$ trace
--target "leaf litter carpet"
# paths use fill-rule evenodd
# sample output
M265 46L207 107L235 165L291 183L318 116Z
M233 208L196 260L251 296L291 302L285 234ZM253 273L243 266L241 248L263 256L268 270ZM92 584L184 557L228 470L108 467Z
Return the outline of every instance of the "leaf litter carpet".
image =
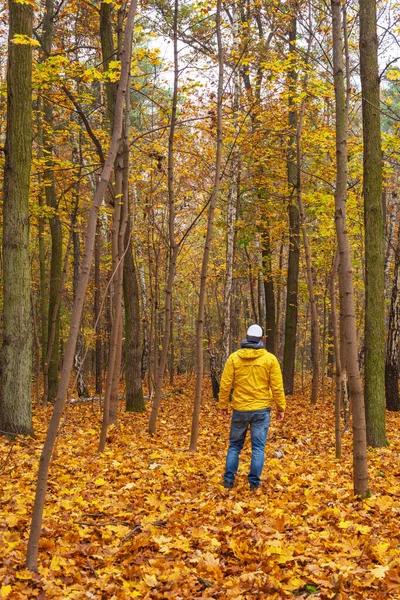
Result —
M76 599L182 599L323 598L340 600L400 598L400 552L399 525L400 511L399 414L387 414L389 447L368 451L371 497L364 501L354 499L352 488L351 434L344 434L342 460L335 459L333 401L331 397L313 409L305 397L289 397L285 422L276 423L272 414L262 488L255 493L248 490L247 475L250 454L248 440L243 451L235 489L226 490L221 486L229 424L219 416L206 384L203 399L198 452L191 455L188 451L194 383L181 379L163 400L156 437L147 434L148 414L126 414L121 411L119 425L110 429L106 451L100 456L97 451L101 415L98 402L68 405L52 462L40 546L38 574L25 570L24 561L39 458L50 411L35 410L36 439L0 440L0 598Z

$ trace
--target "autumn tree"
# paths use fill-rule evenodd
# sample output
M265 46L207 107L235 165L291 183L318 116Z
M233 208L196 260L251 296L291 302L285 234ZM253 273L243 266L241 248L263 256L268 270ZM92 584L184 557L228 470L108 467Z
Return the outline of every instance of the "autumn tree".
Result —
M385 409L385 336L384 307L384 246L382 204L382 162L378 60L378 45L375 0L360 0L360 63L362 99L364 161L363 182L365 233L365 269L366 275L365 296L365 396L367 435L368 444L374 447L386 446Z
M7 76L7 127L4 151L5 157L3 199L3 254L2 258L3 278L3 336L0 359L0 434L16 434L33 435L31 394L32 350L30 283L29 230L29 218L28 205L32 149L32 47L34 43L32 38L33 9L31 4L9 0L9 22Z
M335 219L339 258L339 283L341 332L346 337L340 341L346 349L346 362L349 378L349 386L353 409L353 453L354 491L357 496L365 497L368 492L367 451L364 399L358 361L356 324L354 302L354 292L350 246L346 223L347 177L347 130L348 126L345 95L342 26L341 6L339 0L332 0L332 30L335 97L336 131L336 165L337 171L335 193Z

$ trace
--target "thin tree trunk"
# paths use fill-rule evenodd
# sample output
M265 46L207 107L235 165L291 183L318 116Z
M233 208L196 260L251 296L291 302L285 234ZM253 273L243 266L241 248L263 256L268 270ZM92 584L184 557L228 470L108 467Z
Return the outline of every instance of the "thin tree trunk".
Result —
M331 314L333 338L334 355L335 363L335 446L336 458L341 459L341 430L340 426L342 387L342 371L340 355L339 335L336 304L336 292L335 279L339 264L339 253L336 251L334 262L331 273L329 283L329 289L331 308Z
M189 450L194 453L197 449L197 445L203 376L204 366L203 347L204 312L206 293L207 275L210 249L212 240L215 207L218 195L220 183L222 147L222 125L223 65L223 52L220 20L221 14L221 6L222 0L217 0L216 17L216 29L218 54L218 81L217 104L217 127L216 156L214 186L209 206L207 228L200 281L200 287L199 302L196 333L196 382L193 414L190 445Z
M332 0L332 23L333 57L336 110L336 144L337 172L335 192L335 221L339 255L340 318L343 323L342 330L344 337L340 342L346 346L346 355L349 378L349 387L353 410L353 456L354 494L364 498L368 492L367 452L365 414L363 391L359 370L357 346L357 336L354 303L354 294L350 248L346 225L347 173L347 127L342 46L341 15L340 0Z
M53 168L53 129L54 125L53 106L48 100L44 100L43 113L46 126L43 131L44 151L46 158L46 165L44 173L44 179L46 202L53 212L49 220L50 226L51 242L50 277L48 308L48 343L53 339L51 355L47 365L47 396L50 401L54 400L57 394L60 351L59 337L60 333L60 302L58 296L63 265L62 256L62 226L60 217L58 213L58 206ZM43 22L42 47L45 60L51 55L54 33L54 0L46 0L45 11ZM58 305L57 313L53 310ZM46 347L46 357L48 354L48 347ZM54 333L51 328L55 328Z
M296 202L297 184L296 149L297 111L295 102L297 75L295 68L291 66L288 76L289 102L289 145L287 153L287 162L289 197L288 211L289 215L289 242L287 288L284 355L283 362L283 377L285 393L290 395L294 392L295 358L298 312L298 286L300 246L300 223L299 210ZM296 17L292 17L289 35L289 53L291 60L295 60L295 53L297 29Z
M165 309L165 316L163 333L161 354L157 369L155 393L149 423L149 432L152 436L156 431L156 423L161 400L163 380L167 361L170 335L170 322L172 315L172 294L176 268L176 264L179 251L179 247L175 239L175 201L174 178L174 148L177 106L179 68L178 61L178 8L179 0L174 0L174 18L173 22L174 38L174 76L173 93L171 113L171 122L168 147L168 194L169 216L169 248L170 256L166 290Z
M93 200L89 215L86 236L85 253L83 259L77 292L72 311L70 329L66 348L57 397L40 459L38 478L27 550L26 563L27 569L37 571L38 553L50 461L63 411L72 368L75 349L87 286L90 275L91 265L93 256L98 212L110 179L122 131L123 108L128 86L131 60L133 26L137 2L134 0L129 6L125 31L124 47L121 60L121 72L117 95L115 110L115 118L112 138L108 154Z
M298 123L296 139L297 186L297 197L299 209L300 222L302 231L304 250L306 263L307 283L311 313L311 319L312 323L311 332L311 350L313 366L312 375L312 383L311 404L315 405L318 399L320 367L319 363L320 357L320 337L318 313L314 290L313 276L311 258L311 252L307 232L305 213L302 196L301 165L301 138L305 109L305 98L303 98L300 110L300 115ZM306 63L308 63L308 58L311 47L311 35L310 35L307 53ZM307 75L303 87L305 92L307 85Z
M275 312L275 301L274 284L272 276L272 256L270 240L270 236L269 223L267 222L265 226L266 228L262 235L262 248L263 270L264 279L265 299L266 310L265 329L264 335L265 339L265 347L269 352L274 353L275 351L276 325Z
M100 307L100 293L101 289L100 270L101 246L101 223L100 219L97 219L94 254L95 266L95 273L94 308L94 318L96 324L99 313ZM102 395L102 348L101 325L99 321L96 329L95 356L95 368L96 390L96 394L100 396Z
M114 210L115 217L113 224L115 229L118 233L115 242L116 263L112 272L116 272L114 288L114 319L112 325L110 340L110 351L105 391L102 426L99 443L99 452L103 452L105 447L108 427L110 423L116 424L117 420L118 398L118 386L120 374L122 345L122 316L123 294L123 269L125 253L125 236L129 214L129 143L128 139L129 127L129 111L130 107L129 100L129 83L126 95L126 113L121 150L122 164L121 181L122 203L117 194L116 199L117 203ZM119 186L116 178L116 191Z
M400 363L400 228L399 226L395 254L395 262L389 318L386 353L385 372L386 394L386 408L391 411L400 411L400 397L399 393Z
M139 296L139 287L137 279L137 271L132 253L131 232L130 220L128 224L125 236L125 245L128 249L124 261L124 275L123 279L124 293L125 317L125 372L126 394L126 412L141 412L145 410L142 385L141 362L141 326Z
M378 45L376 14L376 0L360 0L360 66L362 97L363 135L363 184L365 235L365 268L366 274L365 297L365 396L367 443L373 447L382 447L387 445L386 434L385 402L385 330L384 271L384 231L382 207L382 159L380 115Z
M232 153L231 172L228 194L226 218L227 227L226 238L226 273L224 287L224 306L222 336L222 350L221 363L224 365L230 353L231 343L231 319L233 272L235 249L235 226L237 215L238 200L240 193L239 189L240 181L240 156L238 147L236 145ZM240 69L236 68L233 74L233 104L232 108L236 125L236 135L239 131L237 121L239 114L239 107L241 86L240 81ZM232 5L232 10L233 44L236 50L239 51L239 16L237 10L237 2L235 0Z
M38 235L39 257L40 283L40 322L41 340L42 344L41 349L41 362L43 367L47 353L48 335L48 305L47 282L46 254L45 235L45 219L43 216L43 211L45 204L45 198L43 180L41 172L38 176L39 196L39 201L40 215L38 219ZM39 116L37 125L38 149L38 160L43 160L43 125L41 116ZM39 97L37 108L40 114L42 110L42 103Z
M73 259L74 275L73 279L74 295L75 296L79 278L80 266L80 234L76 224L77 210L79 202L80 187L79 182L82 170L79 166L76 174L77 178L77 182L74 186L75 198L75 217L73 222L71 223L73 239ZM86 371L85 366L83 363L84 352L83 337L81 329L80 330L78 336L74 360L75 368L76 372L79 373L77 384L78 384L78 398L87 398L89 394L86 381ZM79 142L80 147L79 156L77 149L73 153L73 163L77 164L78 162L82 165L82 159L81 136Z

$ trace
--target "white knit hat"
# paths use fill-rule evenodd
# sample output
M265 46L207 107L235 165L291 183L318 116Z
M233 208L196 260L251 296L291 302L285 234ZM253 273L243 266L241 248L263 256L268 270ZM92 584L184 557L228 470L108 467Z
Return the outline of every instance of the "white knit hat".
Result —
M248 329L246 335L247 338L256 338L261 339L263 335L263 330L261 326L257 324L252 324Z

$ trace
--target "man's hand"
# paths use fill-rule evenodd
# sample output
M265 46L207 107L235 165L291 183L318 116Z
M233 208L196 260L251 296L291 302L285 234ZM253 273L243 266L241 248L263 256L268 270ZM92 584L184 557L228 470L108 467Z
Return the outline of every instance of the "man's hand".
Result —
M283 421L285 414L285 412L283 411L277 411L276 418L277 421Z
M227 419L228 417L228 413L227 409L219 409L219 413L222 418Z

